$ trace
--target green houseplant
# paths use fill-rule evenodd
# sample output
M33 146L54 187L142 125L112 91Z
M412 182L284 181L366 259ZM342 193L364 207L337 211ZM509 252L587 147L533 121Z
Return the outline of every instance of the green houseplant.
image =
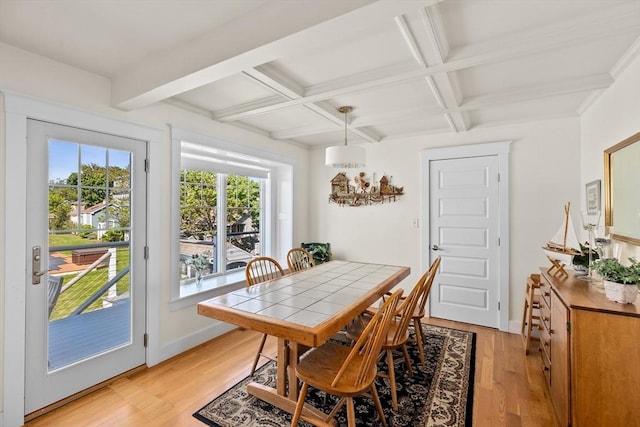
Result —
M572 264L575 270L583 274L586 274L589 266L589 250L591 253L591 262L600 258L599 253L595 250L591 249L588 242L583 243L585 244L579 243L581 252L579 255L575 255L572 260Z
M319 264L330 261L332 255L329 243L301 243L301 247L305 249L313 256L315 264Z
M623 303L633 303L636 299L640 282L640 261L634 258L629 258L629 265L624 265L614 258L609 258L605 259L597 259L591 266L592 270L596 272L603 277L605 293L609 299Z

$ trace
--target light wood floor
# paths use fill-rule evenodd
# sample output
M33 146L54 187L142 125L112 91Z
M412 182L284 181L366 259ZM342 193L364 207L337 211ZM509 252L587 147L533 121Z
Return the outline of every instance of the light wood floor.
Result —
M249 374L252 359L259 343L260 335L249 330L235 330L153 367L116 381L108 386L26 423L28 427L51 426L113 426L124 427L131 426L204 427L191 414ZM541 369L541 364L536 348L525 357L521 336L486 328L429 318L427 323L477 332L473 416L473 427L518 426L558 427ZM275 354L275 340L269 339L268 345Z

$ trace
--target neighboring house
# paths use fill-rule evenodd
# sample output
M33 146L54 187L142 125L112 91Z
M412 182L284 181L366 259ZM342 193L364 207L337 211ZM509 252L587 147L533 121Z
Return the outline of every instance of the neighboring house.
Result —
M108 221L105 221L107 204L105 202L86 208L82 204L78 210L78 203L73 203L72 211L70 213L70 219L73 224L88 225L97 230L97 238L100 239L108 229L112 229L119 226L118 221L111 217Z
M253 225L252 219L250 215L243 215L233 224L228 227L228 233L239 233L250 232L255 231Z

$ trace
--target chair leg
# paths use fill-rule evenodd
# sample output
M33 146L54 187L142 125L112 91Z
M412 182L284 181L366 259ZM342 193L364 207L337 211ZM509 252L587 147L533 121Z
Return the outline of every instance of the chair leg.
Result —
M371 394L378 413L382 422L384 427L387 427L387 423L384 414L377 390L374 381L371 385Z
M347 407L347 411L348 427L357 427L356 422L354 405L352 397L347 397L346 399Z
M413 377L414 373L411 364L411 360L410 360L406 344L402 346L403 355L405 360L406 368L408 371L410 377Z
M292 418L291 427L297 426L299 420L302 412L306 397L308 389L308 383L303 383L293 416Z
M394 367L393 359L392 350L387 350L387 355L388 375L390 383L390 389L392 397L392 406L394 411L398 411L398 406L396 388L395 374Z
M419 318L414 318L414 330L416 337L416 344L418 347L419 354L421 363L424 365L425 361L424 351L423 334L422 324Z
M267 335L268 334L263 334L259 348L254 360L251 371L250 376L253 376L255 372L258 362L260 358L266 341Z
M528 300L527 295L529 290L527 285L527 288L525 292L525 303L524 303L522 319L521 326L521 335L525 336L524 335L526 326L526 320L528 308Z

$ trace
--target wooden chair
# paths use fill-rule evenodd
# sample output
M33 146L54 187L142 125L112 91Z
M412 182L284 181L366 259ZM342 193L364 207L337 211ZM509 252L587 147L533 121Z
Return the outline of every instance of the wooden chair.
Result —
M315 266L315 261L314 263L313 256L305 249L300 247L298 248L293 248L288 252L287 257L287 262L290 273L301 271Z
M398 411L395 371L393 356L393 351L398 350L402 351L408 375L413 376L413 371L407 348L407 344L409 340L409 326L419 314L419 304L424 302L428 297L434 277L440 262L438 258L420 278L407 296L403 298L390 325L387 338L382 348L386 356L386 361L388 368L388 373L378 373L379 376L389 379L393 410ZM361 323L353 322L347 330L347 336L353 339L360 335ZM415 328L416 339L419 350L423 354L422 329L418 324ZM372 314L378 310L373 307L367 310L367 314ZM421 361L425 360L422 355Z
M424 364L424 344L423 340L424 332L422 326L422 319L426 316L425 312L426 302L428 299L433 282L439 268L442 259L439 256L430 266L428 270L421 276L414 287L414 290L423 284L422 293L419 298L413 313L412 317L415 335L415 339L419 354L421 363ZM367 309L366 313L370 315L377 309L374 306Z
M56 276L48 275L48 316L50 317L53 310L56 304L61 291L64 278L60 276Z
M434 260L425 274L427 275L426 279L428 282L412 316L414 326L414 330L421 363L425 364L424 348L424 344L423 340L424 332L422 325L422 319L426 316L425 309L426 305L434 279L439 269L441 262L441 258L439 257Z
M252 258L246 265L245 270L246 280L247 286L250 286L267 281L276 279L285 275L285 273L278 261L270 257L263 257ZM271 360L277 360L272 356L262 352L267 338L267 334L263 334L258 350L253 363L250 375L253 376L255 372L258 362L261 356Z
M373 400L383 424L387 425L374 382L377 372L376 366L379 354L388 332L389 326L396 312L399 299L402 294L402 290L398 290L389 297L367 325L354 345L350 347L330 341L309 351L301 360L296 369L296 377L302 381L302 386L294 414L292 419L291 426L296 426L300 418L317 425L319 420L313 420L302 412L309 386L337 396L342 398L323 422L326 423L333 418L339 409L346 403L347 409L348 426L352 427L356 426L353 397L361 395L370 396Z
M540 278L539 274L531 274L527 279L521 331L525 350L525 354L528 354L530 348L531 340L537 338L532 336L533 329L542 329L542 326L540 322L540 297L539 293L540 285Z

